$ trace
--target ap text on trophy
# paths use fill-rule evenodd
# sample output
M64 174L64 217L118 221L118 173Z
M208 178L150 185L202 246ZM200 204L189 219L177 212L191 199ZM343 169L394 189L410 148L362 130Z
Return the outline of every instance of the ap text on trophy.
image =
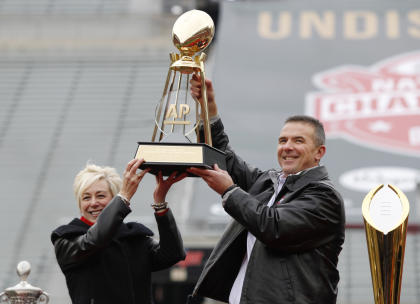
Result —
M225 153L212 147L211 133L208 112L204 65L206 55L202 52L210 43L214 35L214 22L208 14L199 10L191 10L181 15L176 21L173 27L172 38L174 44L181 54L171 53L170 58L171 63L168 72L162 96L156 107L155 114L155 123L151 142L139 142L135 158L142 158L146 161L140 168L151 168L151 173L156 174L161 170L165 177L176 171L183 172L189 167L213 168L214 163L222 169L226 169ZM190 94L190 81L193 74L199 75L201 81L203 101L201 103ZM204 132L200 132L201 124Z
M396 304L400 303L400 297L404 258L407 229L409 210L409 203L405 195L395 186L382 184L371 190L366 196L362 205L362 212L364 219L371 273L375 304Z

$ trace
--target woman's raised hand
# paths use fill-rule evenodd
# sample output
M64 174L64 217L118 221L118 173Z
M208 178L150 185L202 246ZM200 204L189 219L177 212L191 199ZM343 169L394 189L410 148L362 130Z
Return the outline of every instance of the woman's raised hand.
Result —
M172 185L173 184L183 179L187 176L187 172L177 176L177 172L174 172L169 176L165 179L163 179L162 172L160 171L156 177L156 182L157 184L153 195L154 197L154 202L157 203L161 203L165 202L166 196L167 193Z
M149 168L136 173L140 165L144 163L144 159L132 159L127 165L123 175L122 187L120 191L120 194L129 200L130 200L137 190L139 184L143 178L146 173L150 171Z

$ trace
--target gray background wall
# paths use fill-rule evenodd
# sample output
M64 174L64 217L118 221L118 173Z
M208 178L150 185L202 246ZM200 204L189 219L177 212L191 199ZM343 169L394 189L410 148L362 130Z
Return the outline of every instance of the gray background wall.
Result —
M170 38L171 28L177 16L170 13L192 8L198 3L191 1L127 1L2 0L0 5L0 189L3 198L0 207L0 231L2 246L0 253L0 290L15 285L18 280L15 272L16 262L26 259L32 264L31 284L42 288L51 294L51 303L69 303L64 279L56 263L49 235L53 228L79 215L71 187L74 176L89 160L102 165L112 165L121 173L134 153L137 141L151 139L154 108L162 91L169 63L168 53L175 51ZM315 74L343 65L355 65L368 68L385 59L418 50L418 38L407 34L408 27L418 30L418 24L406 18L410 12L419 11L416 1L319 2L315 1L222 1L216 39L209 50L208 75L214 80L220 111L234 147L248 161L265 169L277 166L275 154L276 140L282 120L290 114L307 112L307 93L323 91L312 81ZM339 136L328 138L328 152L325 162L335 183L346 198L349 223L352 227L361 228L361 202L367 191L348 188L339 181L344 173L358 168L376 166L386 167L393 166L419 171L418 154L409 156L363 145ZM218 238L229 219L220 206L220 199L198 179L187 179L172 189L169 198L188 247L200 246L211 247ZM365 237L362 229L349 229L339 264L341 274L339 303L373 303ZM418 232L413 225L407 240L401 303L418 303L420 299ZM379 34L370 39L356 40L343 39L341 18L345 12L358 10L372 11L380 20ZM321 17L325 11L332 11L337 19L334 39L321 39L315 30L309 39L302 39L298 25L302 11L316 12ZM142 183L134 199L133 210L130 220L139 220L156 231L150 203L155 180L149 176ZM292 17L293 26L289 36L283 39L266 39L259 29L259 16L264 12L272 15L271 33L281 29L274 22L281 12L289 12ZM384 12L398 11L400 36L391 40L384 36ZM407 192L413 211L410 221L417 225L415 192L413 186ZM374 182L389 182L388 175L375 174ZM416 184L413 176L408 182Z

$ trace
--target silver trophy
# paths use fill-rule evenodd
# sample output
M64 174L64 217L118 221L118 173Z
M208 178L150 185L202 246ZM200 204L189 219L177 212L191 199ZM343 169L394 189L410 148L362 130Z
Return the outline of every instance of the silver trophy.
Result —
M39 288L31 285L26 281L31 269L30 263L26 261L20 261L17 266L17 273L21 281L17 285L8 288L0 294L0 303L19 304L30 304L43 303L47 304L49 301L49 297L47 293L43 291Z

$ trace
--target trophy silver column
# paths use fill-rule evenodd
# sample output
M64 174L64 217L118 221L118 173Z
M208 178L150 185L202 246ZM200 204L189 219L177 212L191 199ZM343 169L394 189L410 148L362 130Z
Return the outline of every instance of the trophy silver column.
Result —
M0 303L19 304L30 304L43 303L47 304L49 302L49 298L48 294L41 289L33 286L27 282L27 278L30 273L31 267L29 262L25 261L21 261L17 266L17 273L21 281L16 285L12 287L8 288L0 294Z

